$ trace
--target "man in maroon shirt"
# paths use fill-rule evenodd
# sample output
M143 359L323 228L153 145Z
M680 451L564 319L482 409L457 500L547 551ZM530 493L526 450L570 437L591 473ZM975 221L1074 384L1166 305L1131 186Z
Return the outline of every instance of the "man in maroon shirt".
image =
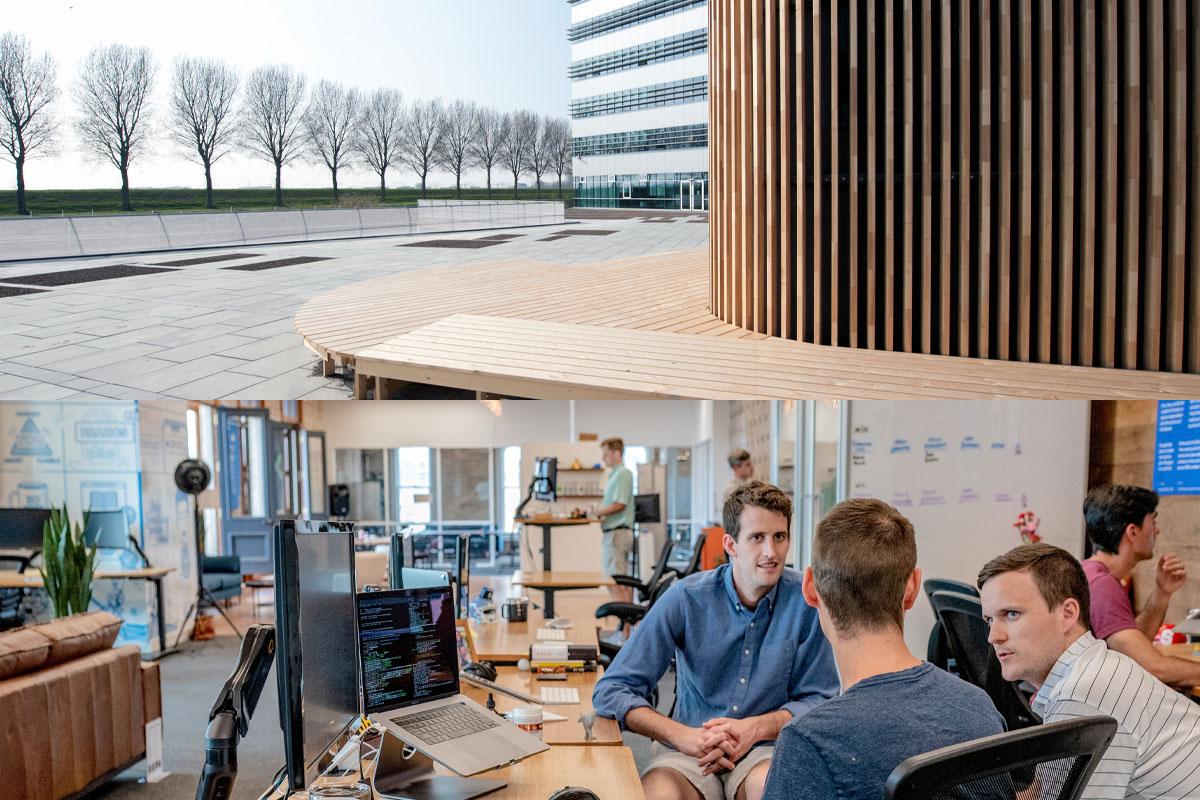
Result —
M1155 573L1155 587L1141 612L1135 615L1128 595L1121 583L1139 562L1152 558L1157 534L1157 494L1149 489L1131 486L1110 485L1092 489L1085 498L1084 513L1087 532L1095 553L1082 564L1089 583L1091 627L1094 637L1105 640L1109 647L1131 658L1164 683L1177 686L1200 686L1200 662L1166 655L1150 643L1163 622L1171 595L1187 581L1184 561L1172 552L1159 558Z

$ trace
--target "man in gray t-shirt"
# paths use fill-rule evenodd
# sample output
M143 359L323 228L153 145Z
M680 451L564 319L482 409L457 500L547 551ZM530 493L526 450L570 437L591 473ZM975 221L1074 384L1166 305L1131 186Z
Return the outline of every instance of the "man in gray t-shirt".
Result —
M817 609L822 629L831 643L842 686L842 694L819 705L785 726L778 737L763 800L826 800L830 798L877 800L882 797L886 780L896 766L909 757L953 744L1003 732L1003 720L984 691L912 656L903 639L903 617L919 596L922 576L916 566L915 538L911 523L895 509L879 500L855 499L836 505L819 525L814 538L812 564L804 573L803 591L806 602Z

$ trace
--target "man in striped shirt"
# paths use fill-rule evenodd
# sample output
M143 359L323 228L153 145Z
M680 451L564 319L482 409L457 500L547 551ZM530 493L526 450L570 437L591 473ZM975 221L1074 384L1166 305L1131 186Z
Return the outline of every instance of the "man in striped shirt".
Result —
M1078 560L1062 549L1042 543L1017 547L985 564L978 577L983 613L990 627L989 639L1001 664L1003 676L1010 681L1027 681L1038 689L1032 705L1045 722L1100 715L1117 719L1118 732L1081 796L1090 799L1128 798L1171 800L1200 797L1200 707L1155 678L1131 658L1112 650L1090 633L1088 581Z

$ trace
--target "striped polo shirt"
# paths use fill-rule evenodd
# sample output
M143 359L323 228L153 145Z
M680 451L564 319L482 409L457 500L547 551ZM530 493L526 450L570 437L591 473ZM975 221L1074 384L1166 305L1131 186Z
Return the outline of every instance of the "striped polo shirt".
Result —
M1061 656L1032 702L1033 708L1048 722L1098 715L1111 716L1118 721L1118 731L1081 797L1090 799L1129 798L1171 800L1200 797L1200 707L1158 680L1129 657L1112 650L1090 633L1083 633Z

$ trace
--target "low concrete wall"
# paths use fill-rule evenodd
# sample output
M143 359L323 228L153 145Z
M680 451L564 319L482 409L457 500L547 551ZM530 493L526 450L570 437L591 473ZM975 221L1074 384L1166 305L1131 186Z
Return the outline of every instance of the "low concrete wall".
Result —
M116 254L264 244L556 224L564 223L564 205L558 201L421 201L418 207L198 213L71 217L40 217L0 219L0 261Z

